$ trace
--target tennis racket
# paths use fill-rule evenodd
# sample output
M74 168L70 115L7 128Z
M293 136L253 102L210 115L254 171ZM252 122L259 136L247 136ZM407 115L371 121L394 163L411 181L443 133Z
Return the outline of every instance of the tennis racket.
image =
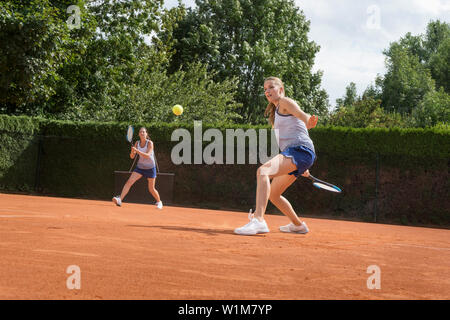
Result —
M158 163L156 157L156 155L153 149L153 154L154 158L157 171L158 175L160 173Z
M311 180L313 185L317 188L325 190L332 192L341 193L342 191L340 188L332 184L321 180L316 178L310 174L307 178Z
M127 141L131 144L132 147L133 144L133 140L134 130L133 126L129 125L127 129L127 132L126 137Z
M134 130L133 126L129 125L127 129L126 139L133 147L133 140ZM138 156L137 153L134 158L133 164L132 165L129 170L130 173L134 165Z

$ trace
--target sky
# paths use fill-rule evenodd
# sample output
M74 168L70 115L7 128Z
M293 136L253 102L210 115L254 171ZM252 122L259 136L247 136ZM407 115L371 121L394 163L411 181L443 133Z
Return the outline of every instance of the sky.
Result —
M322 0L295 0L296 5L301 9L311 24L309 38L320 46L320 50L315 59L314 71L321 70L323 74L322 81L322 88L326 90L329 96L330 105L335 106L336 99L343 97L345 93L345 89L351 82L355 82L359 96L371 84L373 84L377 74L384 75L385 71L385 57L382 52L389 47L390 43L398 40L410 31L414 35L424 34L428 23L432 20L450 21L450 0ZM178 0L165 0L165 6L169 8L177 5ZM181 0L188 7L196 6L194 0Z

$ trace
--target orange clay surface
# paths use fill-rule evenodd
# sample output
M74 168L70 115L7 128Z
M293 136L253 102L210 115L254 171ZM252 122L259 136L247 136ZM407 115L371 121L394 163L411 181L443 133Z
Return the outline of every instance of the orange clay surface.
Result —
M285 216L267 215L266 219L271 232L265 235L251 236L235 236L232 230L247 223L247 213L197 209L165 206L162 212L153 206L126 203L117 208L112 202L46 197L0 194L0 299L198 299L254 299L450 299L450 230L304 218L312 231L306 235L280 233L278 226L289 223ZM65 271L73 264L80 268L81 289L68 290L66 282L71 275ZM376 264L380 269L381 289L368 290L367 281L370 276L366 268Z

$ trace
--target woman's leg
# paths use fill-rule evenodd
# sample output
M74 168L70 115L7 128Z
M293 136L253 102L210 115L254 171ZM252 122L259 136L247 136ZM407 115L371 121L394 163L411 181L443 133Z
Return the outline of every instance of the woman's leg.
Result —
M291 220L294 225L299 226L303 223L296 214L288 200L282 196L285 190L295 181L296 181L296 177L292 175L285 175L276 177L272 180L271 186L271 190L269 199L277 208Z
M148 178L148 187L149 191L158 203L159 201L160 203L160 197L158 192L155 188L155 186L156 178Z
M257 219L261 221L263 220L264 215L271 192L270 179L282 176L287 175L298 168L292 163L291 159L287 158L280 154L275 157L260 167L257 171L257 181L256 204L256 209L254 214Z
M132 185L138 180L142 177L142 175L136 172L132 172L131 176L130 177L125 184L122 190L120 197L121 200L125 199L124 198L128 193Z

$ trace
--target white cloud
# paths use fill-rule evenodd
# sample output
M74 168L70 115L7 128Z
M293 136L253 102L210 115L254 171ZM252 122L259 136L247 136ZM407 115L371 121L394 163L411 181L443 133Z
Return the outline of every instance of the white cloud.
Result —
M348 0L333 1L329 0L297 0L296 4L304 11L307 19L311 21L311 29L309 38L321 46L321 50L316 57L315 71L319 69L323 71L322 86L328 93L330 97L330 103L334 105L336 99L342 97L345 93L345 87L351 82L356 82L359 95L374 81L377 74L384 74L385 70L383 50L388 48L390 43L397 40L408 32L415 34L423 34L429 21L439 19L443 21L449 21L450 13L450 5L449 1L433 0L364 0L360 1ZM378 27L373 23L378 20Z
M165 0L164 2L164 6L167 8L171 8L177 6L178 6L178 0ZM185 5L187 7L195 7L195 0L181 0L181 3Z
M411 14L418 15L423 15L427 16L430 15L434 16L438 16L442 13L445 13L446 10L449 15L450 6L450 2L443 1L439 0L397 0L395 1L390 1L385 5L387 6L389 2L393 7L400 11L407 12Z

